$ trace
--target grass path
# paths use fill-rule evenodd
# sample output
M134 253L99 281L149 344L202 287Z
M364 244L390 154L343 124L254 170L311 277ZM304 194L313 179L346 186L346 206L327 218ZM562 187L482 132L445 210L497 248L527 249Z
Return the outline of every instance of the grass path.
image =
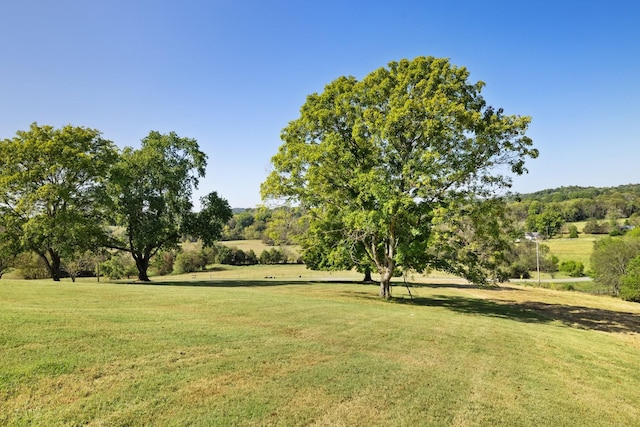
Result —
M379 300L375 286L344 282L310 282L304 279L178 278L168 281L140 284L0 280L0 425L363 425L474 425L539 426L638 425L640 410L640 306L611 298L509 285L493 289L482 289L456 282L415 284L411 300L405 287L394 286L394 302Z

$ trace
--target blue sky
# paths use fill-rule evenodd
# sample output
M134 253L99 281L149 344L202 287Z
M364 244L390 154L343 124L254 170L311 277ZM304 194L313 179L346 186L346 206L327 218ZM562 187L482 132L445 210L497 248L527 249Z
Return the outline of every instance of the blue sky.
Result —
M119 146L135 146L151 129L196 138L210 162L197 196L215 190L235 207L252 207L260 203L259 186L270 168L270 159L280 144L279 133L298 113L308 94L322 91L325 84L342 75L361 77L393 60L427 55L450 58L452 63L470 69L472 81L485 81L484 97L491 105L504 108L505 113L533 116L529 134L542 155L528 164L529 174L515 179L513 190L524 193L567 185L610 186L640 182L640 78L640 2L634 1L419 1L289 1L3 0L0 4L0 138L10 138L33 122L58 126L69 124L96 128Z

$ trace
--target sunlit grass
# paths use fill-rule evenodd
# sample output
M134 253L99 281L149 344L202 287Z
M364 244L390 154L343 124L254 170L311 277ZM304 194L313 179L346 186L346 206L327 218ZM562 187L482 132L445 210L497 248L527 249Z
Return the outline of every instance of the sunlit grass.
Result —
M588 235L580 234L578 238L571 239L569 238L556 238L543 241L542 243L550 248L550 253L559 258L560 262L565 261L574 260L572 261L582 262L585 267L585 271L588 271L590 267L590 258L593 251L594 242L604 237L600 235Z
M188 276L148 284L30 281L0 280L0 424L7 425L463 425L634 425L640 417L640 306L611 298L517 286L483 289L461 284L427 284L411 286L412 300L404 286L394 286L394 301L379 300L376 286L342 282L324 283L283 279L194 279Z
M245 251L253 250L258 257L264 250L271 250L274 246L267 245L260 240L235 240L233 241L225 241L219 242L229 247L234 247ZM300 251L300 247L296 245L283 245L275 247L278 248L284 249L294 255L298 255Z

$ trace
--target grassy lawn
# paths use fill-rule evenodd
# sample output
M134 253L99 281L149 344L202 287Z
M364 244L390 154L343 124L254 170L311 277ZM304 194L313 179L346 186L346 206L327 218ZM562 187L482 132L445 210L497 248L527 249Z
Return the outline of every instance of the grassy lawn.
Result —
M267 245L260 240L236 240L234 241L221 241L220 243L225 245L229 247L234 247L246 251L253 250L258 257L264 250L271 250L274 246ZM285 249L293 254L299 254L299 247L295 245L283 245L276 247Z
M291 277L295 271L273 267L276 279L222 278L224 274L242 274L236 270L215 271L216 277L173 276L171 281L155 281L151 284L0 280L0 425L326 425L446 425L561 426L638 425L640 411L640 305L605 297L512 285L488 290L453 282L414 284L412 300L403 286L394 287L394 302L379 300L376 285Z
M582 262L585 267L585 272L589 270L590 266L590 258L593 251L593 246L595 241L604 237L604 235L591 235L580 234L578 238L574 239L566 238L556 238L542 241L543 244L549 247L551 254L555 255L559 258L560 262L571 260L579 262Z

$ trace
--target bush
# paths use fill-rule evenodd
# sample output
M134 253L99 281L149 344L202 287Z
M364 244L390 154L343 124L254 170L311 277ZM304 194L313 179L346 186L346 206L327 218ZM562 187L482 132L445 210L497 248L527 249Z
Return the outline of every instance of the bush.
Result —
M25 279L41 279L50 277L49 273L43 260L35 254L31 253L23 253L18 256L15 262L17 268L16 275Z
M629 262L625 274L621 277L620 292L620 298L630 301L640 302L640 255L638 255Z
M189 273L198 271L202 271L206 266L206 261L205 257L202 252L188 251L184 251L179 253L176 257L174 265L174 273L179 274Z
M578 230L576 226L572 224L572 225L569 226L569 238L578 238Z
M571 260L567 261L563 261L559 266L559 270L566 273L571 277L584 277L584 265L580 262L578 262Z
M259 264L280 264L287 263L290 257L290 253L284 249L280 248L272 248L262 252L259 258Z
M531 278L528 267L520 263L516 263L509 266L508 273L509 278L523 279L527 279Z
M609 229L609 225L606 223L600 223L595 220L591 220L586 223L582 231L587 234L608 234L610 230Z
M176 256L174 252L170 251L166 252L163 252L154 257L152 261L152 267L155 274L160 275L167 275L173 272L175 260Z
M117 253L111 255L109 259L100 264L100 273L113 280L121 279L125 277L136 276L138 272L134 261L129 253Z

